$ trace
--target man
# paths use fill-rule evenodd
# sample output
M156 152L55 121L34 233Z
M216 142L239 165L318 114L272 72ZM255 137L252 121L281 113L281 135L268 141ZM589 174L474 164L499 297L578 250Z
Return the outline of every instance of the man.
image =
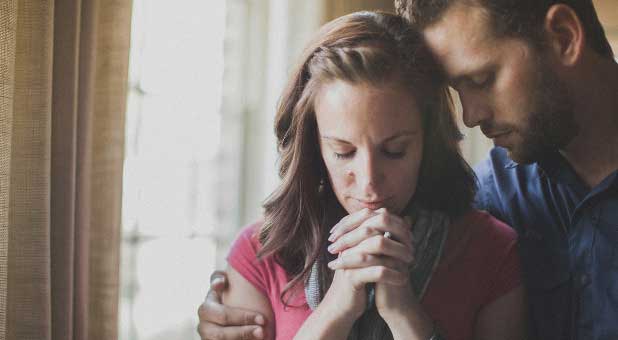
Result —
M497 145L476 169L479 180L478 206L511 225L519 234L523 271L529 299L532 337L538 339L618 339L618 67L590 0L396 0L397 11L422 29L426 41L440 62L462 101L464 122L468 127L478 126ZM254 312L226 308L217 301L226 277L219 272L205 303L200 308L200 333L204 339L259 339L261 331Z

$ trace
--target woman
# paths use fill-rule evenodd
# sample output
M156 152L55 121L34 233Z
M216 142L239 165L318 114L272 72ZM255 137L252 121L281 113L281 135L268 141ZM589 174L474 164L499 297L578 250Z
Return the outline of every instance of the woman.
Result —
M337 19L323 27L308 47L281 98L275 122L280 158L281 184L266 202L264 220L244 228L232 247L228 259L229 288L223 298L225 305L244 307L262 313L267 319L267 339L465 339L519 339L525 336L525 304L513 231L488 215L471 209L474 192L474 176L458 152L459 133L454 122L447 88L440 72L418 34L404 19L391 14L360 12Z

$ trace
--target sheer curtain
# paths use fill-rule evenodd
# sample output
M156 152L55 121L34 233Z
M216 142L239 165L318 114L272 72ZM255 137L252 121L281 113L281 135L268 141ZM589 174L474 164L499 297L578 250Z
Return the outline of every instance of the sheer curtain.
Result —
M121 183L124 135L124 119L131 6L130 1L110 0L105 2L70 0L60 1L8 0L0 2L0 179L0 339L114 339L117 333L118 275Z
M221 196L219 208L219 225L213 230L216 236L217 252L216 268L224 268L229 245L241 227L260 218L262 201L270 194L278 183L277 158L273 126L276 104L288 75L302 48L324 21L324 12L326 1L282 0L227 0L227 7L225 47L225 68L223 80L221 160L219 170L221 180L217 191Z

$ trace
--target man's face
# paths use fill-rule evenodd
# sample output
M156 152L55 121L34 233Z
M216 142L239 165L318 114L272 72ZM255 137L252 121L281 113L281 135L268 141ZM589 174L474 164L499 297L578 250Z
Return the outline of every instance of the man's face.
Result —
M458 91L462 105L464 123L469 127L480 126L483 133L497 145L508 149L510 158L520 163L536 162L545 153L562 148L568 144L578 132L574 119L572 101L564 84L551 69L543 54L524 39L506 36L500 38L494 35L487 12L480 7L454 3L443 15L440 20L429 26L423 32L429 47L442 64L450 80L450 85Z

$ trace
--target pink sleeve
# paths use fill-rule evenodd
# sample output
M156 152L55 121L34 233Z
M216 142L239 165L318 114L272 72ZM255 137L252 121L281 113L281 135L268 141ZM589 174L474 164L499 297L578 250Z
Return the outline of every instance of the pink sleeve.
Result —
M493 269L487 274L492 275L489 281L490 283L488 287L485 303L489 303L504 295L522 284L520 261L517 244L517 236L514 230L492 217L489 222L493 224L493 232L488 233L491 238L488 242L493 246L495 257L490 257L492 262L491 266Z
M260 225L256 223L243 228L238 236L232 245L227 257L228 264L232 267L266 296L268 296L269 287L268 280L268 271L264 262L257 259L257 253L259 249L259 241L255 235Z

